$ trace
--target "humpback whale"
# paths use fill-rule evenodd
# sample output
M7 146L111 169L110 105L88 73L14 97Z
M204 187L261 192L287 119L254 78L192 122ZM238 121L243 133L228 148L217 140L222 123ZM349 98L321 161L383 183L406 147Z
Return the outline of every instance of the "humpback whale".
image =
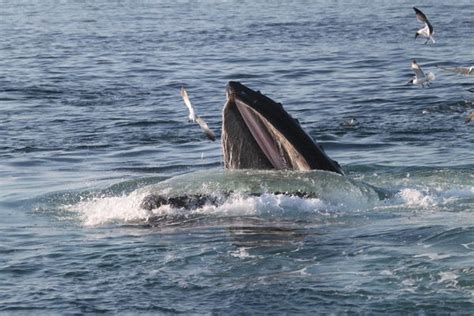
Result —
M226 89L227 101L224 106L222 117L222 133L221 140L225 169L265 169L288 170L324 170L343 174L342 169L338 163L328 157L321 146L314 141L302 128L299 123L286 112L281 103L276 102L262 94L251 89L240 83L230 81Z
M301 189L301 183L287 180L280 180L281 177L286 177L289 172L302 173L312 171L322 171L318 173L309 173L307 178L314 186L318 186L318 179L330 180L334 183L339 183L336 187L343 188L341 181L351 188L354 184L352 180L344 176L343 170L339 164L325 153L324 149L305 132L297 120L292 117L281 105L258 91L253 90L241 83L232 81L227 83L226 92L226 100L222 113L222 125L221 140L224 168L229 171L247 170L262 171L252 173L244 172L229 174L217 173L222 181L212 190L208 189L215 184L216 180L194 175L180 177L181 184L187 180L207 180L207 192L194 191L186 184L182 184L178 193L156 193L148 194L143 200L140 206L145 209L150 211L164 205L169 205L176 208L199 208L206 204L218 205L223 203L226 197L243 188L224 188L222 182L245 178L246 183L259 183L270 176L262 172L274 170L278 171L276 175L277 181L272 177L273 189L272 194L282 194L301 197L314 197L318 194L310 186L305 185ZM259 184L250 188L246 185L246 195L258 195L266 192L259 190ZM365 192L369 186L365 184L360 189ZM220 190L218 196L213 194L214 190ZM178 186L175 181L170 181L174 186ZM335 175L325 176L321 172ZM287 183L293 183L289 188Z

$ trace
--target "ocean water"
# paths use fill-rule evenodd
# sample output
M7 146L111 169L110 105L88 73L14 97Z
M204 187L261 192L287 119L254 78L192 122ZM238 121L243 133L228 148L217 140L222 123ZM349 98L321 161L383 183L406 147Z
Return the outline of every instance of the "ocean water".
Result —
M452 2L420 1L415 5L426 13L435 28L435 45L425 45L413 36L421 24L416 21L412 1L116 1L0 1L0 240L0 313L80 314L85 313L184 313L253 314L257 313L474 314L474 122L466 124L463 117L474 110L474 79L444 72L435 66L471 66L474 60L474 4L469 0ZM322 195L308 199L274 194L261 172L251 172L241 179L212 178L223 171L220 143L207 140L196 125L187 122L187 111L178 92L185 85L197 111L219 135L227 81L240 81L281 103L345 170L350 183L363 183L392 192L386 200L378 200L341 180L327 175L313 182ZM208 205L194 210L162 208L151 213L138 208L143 194L157 188L193 188L201 190L238 183L240 187L260 181L263 191L261 196L232 195L219 206ZM424 70L437 75L430 89L405 85L412 75L409 65L414 57ZM290 184L315 180L308 175L285 174ZM340 125L351 116L361 123L352 129Z

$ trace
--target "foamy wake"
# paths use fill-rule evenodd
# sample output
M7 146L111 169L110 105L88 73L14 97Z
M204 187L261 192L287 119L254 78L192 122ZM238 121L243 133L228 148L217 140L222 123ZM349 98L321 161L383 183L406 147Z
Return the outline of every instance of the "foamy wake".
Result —
M306 199L293 196L266 194L257 197L236 195L228 198L224 204L218 206L212 205L206 205L201 208L190 210L179 208L172 208L166 205L151 211L144 210L139 206L146 194L133 192L131 194L118 197L97 197L64 207L68 211L77 213L84 226L97 226L112 223L143 223L154 218L165 217L169 218L202 215L224 217L249 216L257 216L262 218L295 219L305 219L312 216L337 216L337 206L332 206L319 199Z
M427 192L425 192L415 189L411 189L407 188L402 190L398 193L398 195L402 200L406 206L427 207L434 206L436 203L434 196Z
M329 217L335 218L348 213L352 214L360 210L375 210L385 208L398 207L434 210L445 205L465 198L469 199L474 198L474 187L465 189L429 190L410 188L402 189L392 198L383 202L384 206L356 201L345 200L345 203L341 203L314 198L303 198L278 194L264 194L260 196L236 195L230 196L221 206L207 205L200 208L191 210L163 206L152 211L141 209L139 205L147 193L142 191L135 191L130 194L116 197L104 196L88 199L75 204L64 207L67 211L76 213L84 226L97 226L112 223L145 223L151 219L162 218L167 218L171 219L199 215L219 217L254 216L264 219L299 220L317 220Z
M117 197L106 197L108 196L97 197L82 201L76 204L66 206L65 210L77 213L82 223L86 226L96 226L116 222L133 222L146 220L150 216L149 212L139 207L139 206L145 195L132 192L131 194Z
M458 201L461 199L465 199L474 198L474 187L469 188L449 189L448 190L440 189L423 189L407 188L400 190L392 202L408 208L429 208L433 209Z

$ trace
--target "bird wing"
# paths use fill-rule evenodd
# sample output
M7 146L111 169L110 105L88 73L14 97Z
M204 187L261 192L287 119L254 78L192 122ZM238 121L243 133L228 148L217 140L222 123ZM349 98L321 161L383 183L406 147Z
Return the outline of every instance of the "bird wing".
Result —
M416 14L416 18L422 23L429 24L428 20L425 14L420 10L415 7L413 7L414 10Z
M211 130L210 129L207 124L201 117L197 116L196 119L196 123L198 123L201 129L210 140L215 141L216 138L214 132Z
M196 119L196 117L194 109L189 99L187 92L183 86L181 89L181 95L183 99L186 106L188 107L189 111L189 116L190 120L195 121Z
M434 29L430 22L427 20L426 22L426 26L427 26L429 30L429 34L433 34L434 33Z
M425 75L421 68L417 63L413 62L412 61L411 68L414 71L415 75L417 78L421 78L425 77Z
M451 67L447 67L437 66L441 69L447 71L464 75L470 75L470 68L466 67L455 67L449 68Z
M420 10L415 7L412 8L415 10L417 20L421 21L420 22L425 24L425 27L427 27L429 32L428 31L428 35L434 34L433 33L433 31L434 29L432 25L429 21L424 13Z

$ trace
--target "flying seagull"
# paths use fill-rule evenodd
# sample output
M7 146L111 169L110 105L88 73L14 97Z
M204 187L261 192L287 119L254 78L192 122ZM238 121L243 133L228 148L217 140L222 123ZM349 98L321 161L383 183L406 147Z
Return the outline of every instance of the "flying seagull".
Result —
M408 82L414 85L420 85L425 88L425 83L428 87L429 86L429 82L435 80L435 75L431 72L427 72L427 74L424 73L421 68L416 62L416 60L412 60L411 68L415 74L415 76Z
M416 14L416 18L422 23L424 23L424 26L416 32L415 39L419 36L426 37L427 39L424 44L426 44L431 40L433 44L435 41L433 37L434 31L433 27L429 21L424 13L415 7L412 8L414 9Z
M436 66L439 68L446 71L464 75L474 75L474 66L468 67L450 67Z
M195 111L190 101L186 90L182 87L181 90L181 95L185 103L189 110L189 117L188 115L189 121L190 121L198 124L203 132L210 140L215 141L216 138L214 132L210 130L206 122L200 117L195 114Z

